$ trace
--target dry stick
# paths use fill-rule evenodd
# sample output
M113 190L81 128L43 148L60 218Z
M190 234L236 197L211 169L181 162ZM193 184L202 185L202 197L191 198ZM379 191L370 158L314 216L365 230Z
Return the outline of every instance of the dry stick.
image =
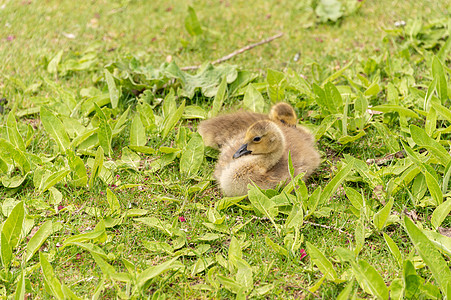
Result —
M311 225L320 227L328 229L332 229L338 231L339 233L347 235L349 238L353 238L353 235L338 228L331 226L320 224L304 220L304 223L310 224Z
M269 38L265 39L261 41L244 47L231 53L212 62L213 65L221 63L228 60L237 55L249 50L253 48L272 41L283 36L283 33L281 32ZM201 67L199 66L189 66L181 68L181 70L185 71L190 70L196 70Z

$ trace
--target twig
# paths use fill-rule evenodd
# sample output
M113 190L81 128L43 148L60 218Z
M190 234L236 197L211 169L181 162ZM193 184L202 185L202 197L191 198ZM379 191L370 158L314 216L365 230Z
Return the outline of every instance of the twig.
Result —
M233 52L212 62L213 65L221 63L228 60L237 55L249 50L253 48L272 41L283 36L282 32L256 43L252 44L251 44ZM185 71L190 70L196 70L201 67L199 66L189 66L181 68L181 70Z
M338 231L339 233L347 235L349 238L353 238L353 235L338 228L331 226L320 224L319 224L305 220L304 219L304 223L310 224L311 225L328 229L332 229Z

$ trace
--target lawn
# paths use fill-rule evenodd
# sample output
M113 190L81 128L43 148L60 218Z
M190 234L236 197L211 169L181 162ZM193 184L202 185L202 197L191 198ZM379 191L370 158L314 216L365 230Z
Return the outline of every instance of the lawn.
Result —
M352 0L270 1L88 1L82 4L72 1L0 1L0 197L1 201L0 296L4 299L152 298L215 299L245 298L292 299L361 299L436 299L451 298L450 136L451 110L451 7L448 1L362 1ZM302 125L311 130L322 158L320 167L305 183L298 177L272 191L252 186L247 196L224 198L213 175L218 152L204 145L196 129L199 121L241 108L266 113L272 104L282 101L292 104ZM221 63L209 64L235 51L278 34L282 36L240 53Z

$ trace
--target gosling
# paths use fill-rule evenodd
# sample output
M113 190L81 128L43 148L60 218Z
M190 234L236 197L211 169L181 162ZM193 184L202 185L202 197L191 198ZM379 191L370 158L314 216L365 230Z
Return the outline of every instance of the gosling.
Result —
M215 171L215 176L225 196L237 196L246 195L248 191L248 184L253 183L264 189L275 188L280 182L289 180L290 176L288 168L289 151L290 152L294 169L294 176L304 172L304 181L320 165L320 155L315 149L311 134L291 127L281 126L269 120L255 122L243 135L234 138L223 147Z
M286 103L281 102L274 105L268 115L251 112L244 112L242 111L234 113L222 115L217 117L200 122L198 128L198 133L202 136L205 145L217 149L219 149L231 139L237 135L243 133L253 124L258 121L269 119L287 126L296 127L297 120L295 112L292 106Z

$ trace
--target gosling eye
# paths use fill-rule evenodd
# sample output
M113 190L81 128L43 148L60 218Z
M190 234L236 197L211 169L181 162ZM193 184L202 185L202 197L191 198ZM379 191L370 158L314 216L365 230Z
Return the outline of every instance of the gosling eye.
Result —
M282 119L280 119L280 121L282 124L286 124L286 121Z
M260 142L261 141L261 137L259 136L253 138L253 142Z

